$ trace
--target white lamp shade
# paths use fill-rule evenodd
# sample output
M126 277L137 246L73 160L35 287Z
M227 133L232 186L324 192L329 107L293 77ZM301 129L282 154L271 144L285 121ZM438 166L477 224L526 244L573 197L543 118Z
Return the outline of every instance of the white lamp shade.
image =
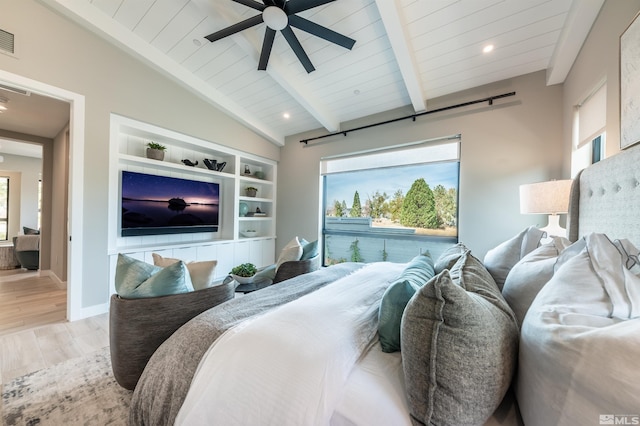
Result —
M520 187L520 210L521 214L562 214L568 212L569 199L572 180L558 180L522 185Z

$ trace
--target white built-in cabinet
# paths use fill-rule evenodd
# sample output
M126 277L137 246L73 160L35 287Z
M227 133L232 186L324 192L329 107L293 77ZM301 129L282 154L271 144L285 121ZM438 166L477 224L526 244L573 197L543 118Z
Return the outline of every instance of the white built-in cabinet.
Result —
M189 261L217 260L216 278L222 280L234 266L248 261L259 267L275 263L275 230L277 162L237 150L232 148L117 115L111 114L110 142L108 252L110 263L110 293L115 292L114 280L117 257L120 252L153 264L152 253L158 253L165 257L177 258ZM121 218L120 183L122 170L220 183L220 224L217 232L121 237ZM163 161L146 158L146 147L151 140L167 147ZM221 171L210 171L202 161L206 158L227 163ZM248 186L258 189L256 197L249 197L245 190ZM247 204L249 214L241 215L241 203ZM183 164L184 159L199 163L194 167ZM255 236L245 237L245 232L255 230ZM251 215L257 209L264 214L259 216Z

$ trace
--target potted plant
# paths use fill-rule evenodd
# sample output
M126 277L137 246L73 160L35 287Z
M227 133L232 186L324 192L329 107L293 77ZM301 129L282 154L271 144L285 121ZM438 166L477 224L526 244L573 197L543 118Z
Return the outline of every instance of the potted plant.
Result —
M257 191L259 190L255 187L249 186L250 187L246 187L245 189L247 196L252 197L256 197Z
M152 141L147 144L146 154L147 158L154 159L162 161L164 157L166 146L160 144Z
M240 284L244 284L251 283L257 271L257 269L255 265L251 263L244 263L232 268L230 273L233 278Z

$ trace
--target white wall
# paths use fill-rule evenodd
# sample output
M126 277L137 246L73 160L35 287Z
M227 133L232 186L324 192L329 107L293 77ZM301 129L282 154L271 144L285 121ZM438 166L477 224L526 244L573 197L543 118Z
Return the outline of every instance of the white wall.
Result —
M317 238L319 231L319 162L322 157L457 134L461 134L461 160L459 204L459 239L471 248L476 256L483 257L486 250L511 237L529 225L546 224L546 218L538 216L527 216L519 214L519 185L556 178L563 178L562 137L562 86L545 86L545 72L539 72L430 101L428 107L433 109L515 91L515 96L496 101L493 106L482 104L421 117L414 122L408 120L321 140L306 147L298 141L304 138L322 135L321 131L307 133L288 138L282 150L278 183L277 252L296 234L309 240ZM360 125L408 115L411 111L403 110L391 112L344 125L343 130Z

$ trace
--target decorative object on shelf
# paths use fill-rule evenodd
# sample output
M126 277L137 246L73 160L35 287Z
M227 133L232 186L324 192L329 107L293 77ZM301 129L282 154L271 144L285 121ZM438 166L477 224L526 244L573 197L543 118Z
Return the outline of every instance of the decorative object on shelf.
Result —
M164 158L166 146L160 144L152 141L147 144L146 154L147 158L158 160L162 161Z
M557 180L521 185L520 188L520 210L521 214L548 214L548 225L540 230L547 232L548 238L552 235L566 237L566 230L559 225L559 214L566 214L568 211L569 199L572 180L567 180Z
M254 212L248 212L246 215L246 217L266 217L267 215L267 213L261 211L258 211Z
M254 275L256 274L257 270L256 266L251 263L243 263L231 269L230 275L240 284L245 284L253 282Z
M187 166L193 167L198 165L198 161L195 161L195 163L188 159L184 159L180 161Z
M258 189L256 187L252 187L250 186L245 188L246 194L249 197L256 197Z
M239 215L242 216L246 216L249 210L249 206L245 203L244 202L240 202L239 205Z
M217 171L217 160L213 159L209 159L206 158L202 161L209 170Z
M251 174L250 170L249 165L245 165L244 172L245 175L249 175Z
M265 173L261 171L255 171L253 176L259 179L265 179Z
M260 209L260 207L256 207L256 209L255 213L262 213Z
M242 236L250 238L253 237L257 236L257 231L252 229L251 230L247 230L243 231L240 232Z
M224 162L220 162L218 163L217 164L216 171L221 172L226 165L228 163Z

